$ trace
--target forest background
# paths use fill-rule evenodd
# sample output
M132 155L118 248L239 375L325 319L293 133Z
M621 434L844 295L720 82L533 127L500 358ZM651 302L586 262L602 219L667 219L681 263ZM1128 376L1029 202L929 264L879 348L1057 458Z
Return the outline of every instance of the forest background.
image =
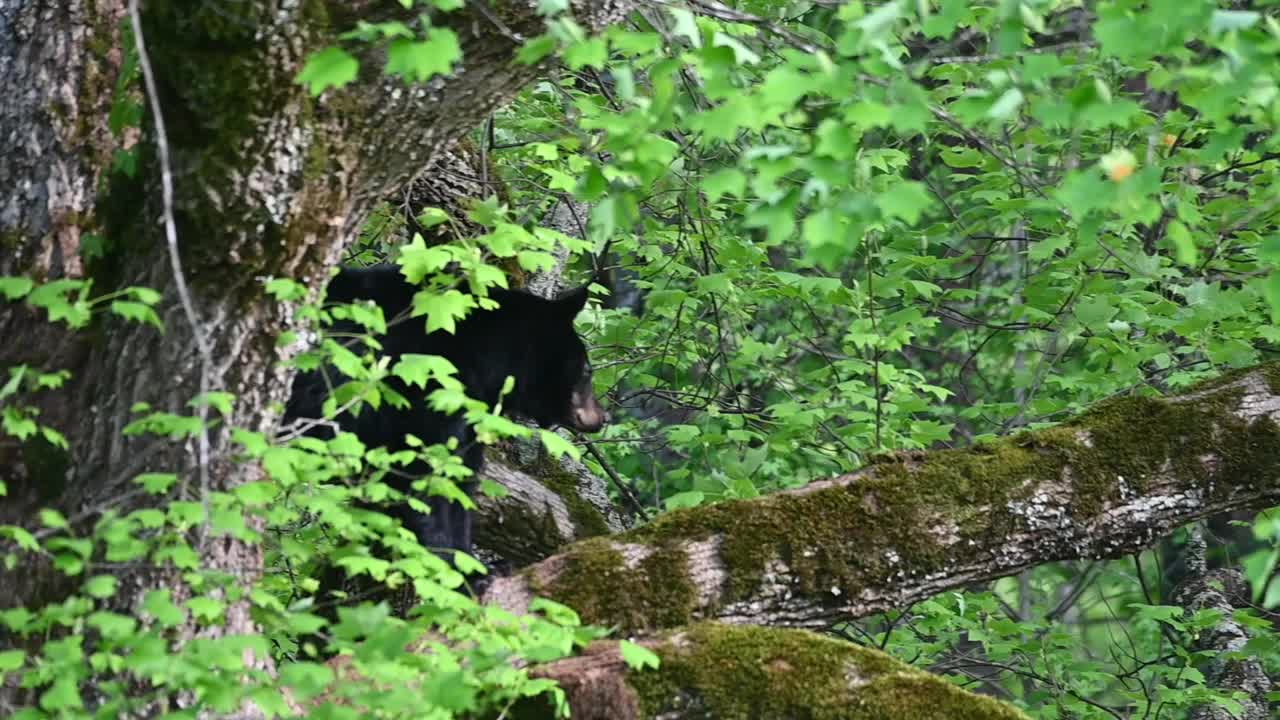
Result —
M0 259L3 468L0 707L21 718L126 716L535 717L1096 718L1273 717L1280 515L1280 372L1273 363L1280 306L1276 123L1280 116L1277 3L1208 1L568 2L100 2L0 3L0 136ZM366 306L324 307L319 293L334 266L396 261L421 286L412 320L447 329L496 284L547 292L594 276L600 301L579 319L613 423L593 439L532 431L460 396L439 362L380 363L365 343L324 333L334 317L380 328L389 320ZM334 393L333 411L395 400L386 377L433 386L433 401L463 409L490 447L477 556L498 575L477 599L463 580L477 560L434 556L350 500L386 498L385 474L418 455L439 466L430 489L457 496L444 447L391 455L344 435L324 443L279 422L293 371L325 361L353 378ZM336 612L315 596L318 575L336 565L360 587Z

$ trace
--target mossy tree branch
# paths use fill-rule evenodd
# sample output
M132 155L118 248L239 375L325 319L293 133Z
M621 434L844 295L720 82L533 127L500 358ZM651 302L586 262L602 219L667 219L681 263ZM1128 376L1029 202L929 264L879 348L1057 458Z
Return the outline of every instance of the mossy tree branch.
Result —
M1007 575L1048 561L1115 556L1144 548L1169 531L1194 519L1242 507L1261 507L1280 500L1280 364L1266 364L1169 398L1129 397L1108 401L1063 425L1012 436L964 450L904 453L877 458L858 472L759 499L729 502L674 512L637 531L581 542L515 576L495 581L486 598L509 609L520 610L534 594L550 597L575 608L587 621L638 633L681 626L701 618L752 624L817 627L907 605L946 590Z
M534 674L555 679L565 692L575 720L635 720L660 717L671 720L741 717L794 717L866 720L1018 720L1026 716L1009 705L964 691L939 677L911 667L877 651L803 631L741 627L704 623L642 643L661 658L658 670L629 671L615 642L602 642L588 649L583 655L542 666ZM513 717L547 717L526 707Z
M478 496L475 535L477 546L489 564L501 567L521 566L546 558L573 541L619 532L627 527L629 518L612 505L602 483L581 463L567 457L552 459L537 440L508 442L486 453L486 463L481 472L483 477L503 487L507 494L502 497Z

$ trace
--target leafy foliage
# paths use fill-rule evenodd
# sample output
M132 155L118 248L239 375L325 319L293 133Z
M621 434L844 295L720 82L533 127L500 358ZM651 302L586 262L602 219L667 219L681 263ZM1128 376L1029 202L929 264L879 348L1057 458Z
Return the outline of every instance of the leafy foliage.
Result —
M593 319L598 382L608 386L615 421L598 447L612 469L629 478L649 504L666 509L752 496L854 469L872 452L956 445L1055 422L1113 394L1177 391L1224 368L1248 366L1275 353L1276 280L1276 63L1280 27L1268 13L1210 2L943 3L747 4L702 16L677 8L608 31L606 61L596 52L566 59L567 73L532 87L496 123L498 158L522 204L545 204L569 190L594 203L589 229L597 248L612 238L614 304ZM1098 662L1115 637L1083 629L1090 619L1025 624L1055 608L1054 588L1087 580L1066 567L1032 572L1037 591L1018 594L1019 620L1004 620L994 595L969 596L968 617L999 624L1003 643L1022 643L1016 651L984 647L979 655L1020 704L1042 717L1140 716L1149 709L1174 716L1199 702L1237 702L1206 689L1192 639L1202 626L1170 626L1120 563L1089 594L1123 590L1132 599L1090 612L1109 632L1134 622L1148 629L1132 640L1150 664L1140 692L1128 668ZM1273 523L1259 519L1250 546L1247 569L1258 603L1274 608L1277 583ZM947 620L947 631L897 639L900 655L927 664L964 641L966 626ZM885 622L932 622L946 600ZM1265 629L1250 653L1270 647Z
M562 65L493 118L491 156L510 188L510 200L481 199L468 217L487 232L436 245L410 234L385 205L371 215L347 261L394 260L419 287L411 319L387 319L373 306L307 304L308 289L287 278L266 281L273 300L292 304L313 340L292 362L303 368L331 362L352 380L333 389L325 414L402 401L387 378L432 388L431 403L464 413L484 442L532 433L464 395L449 363L424 355L381 363L373 336L393 320L448 331L507 279L498 262L531 271L552 267L557 244L580 256L608 249L610 299L586 320L599 385L608 389L615 419L587 463L629 481L648 506L667 509L757 495L851 470L877 451L951 446L1058 421L1112 394L1173 392L1225 368L1246 366L1275 354L1280 303L1276 178L1280 28L1269 6L1199 0L783 2L700 3L643 12L598 37L587 37L560 0L539 2L547 32L522 46L516 61L535 64L556 54ZM8 568L39 555L79 589L57 604L0 611L3 628L25 645L0 652L0 669L35 698L19 717L85 717L157 710L228 712L249 701L271 716L290 712L280 688L318 717L465 717L508 708L520 698L545 693L564 710L560 690L529 675L525 664L561 658L602 631L582 627L571 609L538 600L525 618L478 605L463 585L476 560L433 556L388 518L360 506L396 495L384 479L417 458L434 468L418 487L456 498L468 470L442 445L391 453L339 432L330 441L304 436L305 424L266 434L228 426L237 398L214 391L192 401L212 418L139 406L125 431L189 441L216 426L232 435L238 462L262 469L230 492L201 493L185 469L138 474L137 492L157 496L154 505L126 514L107 506L92 522L45 509L29 527L0 526ZM839 631L1012 701L1036 718L1183 717L1201 702L1237 709L1242 699L1209 687L1195 639L1222 618L1175 608L1156 561L1182 547L1176 541L1134 561L1042 567L983 592L950 594ZM312 54L296 78L313 95L354 86L365 57L385 58L382 72L416 83L455 71L465 58L448 20L460 0L402 1L407 20L358 21L337 46ZM0 296L77 330L104 314L162 329L155 292L135 287L96 297L88 280L1 278ZM64 385L66 372L25 366L9 367L0 394L0 430L17 441L67 445L56 429L42 425L29 398ZM1280 606L1280 524L1264 513L1224 548L1241 551L1254 602L1265 610ZM326 568L412 597L412 611L400 618L385 604L352 598L329 619L312 597ZM262 546L269 571L249 583L227 568L202 567L200 543L223 537ZM164 579L130 617L111 608L121 589L110 569L145 563ZM115 137L141 122L134 58L126 57L111 112ZM534 221L571 196L591 206L585 241L539 227ZM218 628L246 599L262 635L179 637L183 627ZM1239 614L1253 636L1241 654L1276 662L1275 633L1258 614ZM636 671L657 661L643 646L623 641L621 656ZM350 338L326 334L332 319L350 320L368 331ZM141 158L121 142L116 166L132 176ZM557 434L538 434L553 455L576 449ZM416 219L422 230L453 219L430 209ZM321 663L323 652L343 653L345 665Z

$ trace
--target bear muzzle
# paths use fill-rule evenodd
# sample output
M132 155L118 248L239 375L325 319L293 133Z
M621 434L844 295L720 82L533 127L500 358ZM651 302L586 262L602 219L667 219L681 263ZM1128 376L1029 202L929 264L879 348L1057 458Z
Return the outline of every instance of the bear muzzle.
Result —
M599 404L589 388L578 387L571 394L570 423L574 430L591 433L599 431L608 421L608 414Z

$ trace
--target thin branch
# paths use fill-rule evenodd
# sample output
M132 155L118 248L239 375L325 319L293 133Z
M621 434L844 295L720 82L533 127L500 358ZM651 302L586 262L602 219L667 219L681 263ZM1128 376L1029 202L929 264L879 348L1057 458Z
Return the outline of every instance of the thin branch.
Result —
M601 467L616 487L629 506L635 511L640 518L648 519L650 514L634 494L628 483L620 477L603 456L595 447L592 441L579 434L579 438L583 441L588 451Z
M153 70L145 44L139 9L139 0L129 0L129 12L140 67L143 74L146 94L153 113L156 141L160 165L163 203L163 218L168 252L175 284L184 313L191 326L200 357L199 398L197 409L201 430L198 442L198 469L200 480L201 500L204 505L204 529L209 525L208 497L209 493L208 471L210 446L207 424L208 412L207 395L209 391L212 351L192 301L181 265L173 207L173 192L172 167L166 131ZM186 496L187 487L184 479L182 490Z

